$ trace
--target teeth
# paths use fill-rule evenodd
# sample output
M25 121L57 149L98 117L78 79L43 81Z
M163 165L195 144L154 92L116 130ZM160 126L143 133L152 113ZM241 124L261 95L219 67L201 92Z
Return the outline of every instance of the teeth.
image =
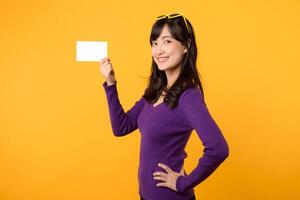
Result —
M167 60L169 58L159 58L159 60L158 58L159 62L163 62Z

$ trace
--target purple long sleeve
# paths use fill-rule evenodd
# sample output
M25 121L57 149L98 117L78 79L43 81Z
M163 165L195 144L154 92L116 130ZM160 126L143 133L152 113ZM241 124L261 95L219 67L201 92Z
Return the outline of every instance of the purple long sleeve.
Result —
M123 109L118 97L117 84L108 86L104 81L103 86L105 90L107 98L112 129L115 136L123 136L134 131L138 128L141 134L139 164L138 173L139 189L139 193L145 200L156 200L160 199L169 200L189 200L194 194L194 187L206 179L209 175L213 173L220 164L228 157L229 153L228 145L221 131L210 114L203 99L202 93L199 88L190 88L184 91L179 98L176 109L171 110L165 102L159 104L155 107L142 96L126 113ZM169 188L155 186L162 181L153 179L153 173L157 171L165 172L165 170L158 166L158 163L162 163L168 166L174 171L179 173L184 164L184 159L188 156L184 149L187 143L193 130L196 130L197 134L204 145L204 155L200 158L197 166L191 173L187 175L184 169L185 176L178 176L176 183L177 192Z
M107 98L110 117L112 129L115 136L124 136L132 132L138 128L137 123L137 118L139 113L142 108L144 103L144 99L142 98L138 101L136 101L134 106L125 113L119 100L117 90L117 82L114 83L116 84L110 85L108 86L106 81L102 84L105 89Z
M204 101L203 96L200 90L196 89L197 90L191 90L185 93L182 97L182 105L183 112L188 121L191 128L195 129L202 142L204 146L204 155L199 159L197 167L187 176L182 176L178 177L177 181L176 186L179 192L182 192L194 187L200 183L204 180L228 157L229 153L229 148L227 142L223 136L221 131L214 120L210 114Z

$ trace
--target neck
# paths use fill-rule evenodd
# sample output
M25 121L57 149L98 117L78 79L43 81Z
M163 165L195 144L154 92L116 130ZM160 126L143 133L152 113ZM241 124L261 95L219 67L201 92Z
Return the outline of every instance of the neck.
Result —
M171 85L172 86L179 76L180 71L181 67L179 66L177 67L176 67L173 69L167 70L165 71L168 83L167 84L167 89L170 89Z

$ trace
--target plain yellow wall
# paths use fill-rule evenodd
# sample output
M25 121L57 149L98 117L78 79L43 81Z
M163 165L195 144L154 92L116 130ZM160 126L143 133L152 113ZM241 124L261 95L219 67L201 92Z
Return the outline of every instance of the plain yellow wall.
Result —
M0 6L0 140L0 200L50 200L138 199L138 180L137 175L140 134L138 130L123 138L114 137L111 129L106 98L102 84L104 80L99 70L99 62L75 62L75 40L107 40L111 60L115 70L120 100L124 110L128 110L142 94L147 82L146 77L150 74L151 54L149 38L151 28L156 16L166 13L181 12L191 21L195 30L199 53L198 64L209 110L220 127L230 146L230 156L211 176L195 188L197 199L207 200L300 199L299 184L300 177L299 104L299 66L299 34L300 5L299 1L244 1L240 0L220 1L115 1L61 1L57 0L35 1L31 0L23 1L1 1ZM203 146L194 131L187 147L188 157L184 166L188 173L194 168L202 154Z

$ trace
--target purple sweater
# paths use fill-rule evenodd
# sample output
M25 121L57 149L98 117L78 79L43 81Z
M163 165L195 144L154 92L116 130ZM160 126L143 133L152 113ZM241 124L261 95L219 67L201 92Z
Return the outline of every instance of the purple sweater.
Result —
M180 95L176 109L171 110L165 102L161 103L154 107L143 96L125 113L123 109L118 97L117 86L117 82L113 85L108 86L106 80L103 84L107 99L112 130L115 136L124 136L134 131L138 128L141 134L138 176L139 184L139 194L146 200L189 200L194 194L194 187L203 181L214 172L219 165L229 156L229 147L221 131L209 112L200 89L197 87L187 89ZM153 173L156 171L166 171L157 165L160 162L168 166L174 171L179 173L184 164L184 159L188 156L184 149L187 143L193 130L195 130L201 141L204 146L203 155L199 160L198 164L190 174L178 177L176 183L177 192L167 187L155 186L162 181L153 179Z

